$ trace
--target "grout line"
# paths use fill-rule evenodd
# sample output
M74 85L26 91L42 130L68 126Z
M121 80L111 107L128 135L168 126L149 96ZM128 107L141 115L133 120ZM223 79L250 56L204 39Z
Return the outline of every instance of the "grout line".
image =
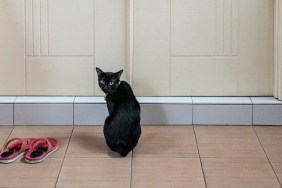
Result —
M193 97L191 97L192 105L191 103L192 107L192 125L194 125L194 106L195 106L193 101ZM194 133L195 135L195 130ZM193 127L193 129L194 129L194 128Z
M3 146L0 147L0 150L3 149L4 145L8 142L10 137L11 136L13 131L15 128L14 124L13 127L9 133L7 137Z
M240 56L236 55L173 55L170 57L175 58L201 58L205 57L216 58L228 58L226 57L231 58L235 58Z
M27 17L26 4L27 4L26 0L24 2L24 28L25 26L24 35L24 85L25 83L24 88L25 89L24 93L27 94L27 71L26 58L27 41L26 37L27 33L26 29L27 31L27 25L26 20L27 22Z
M281 188L282 186L282 182L280 182L280 181L277 174L276 173L270 160L261 142L261 140L260 140L258 135L254 128L254 126L252 126L254 132L261 146L268 161L268 162L270 165L275 176L277 180L280 185Z
M66 149L63 159L61 166L59 170L59 172L57 176L56 182L55 183L55 187L57 187L57 184L61 173L62 167L63 167L66 156L70 143L74 130L74 126L73 126L69 139Z
M215 5L216 4L215 16L216 15L215 23L216 21L215 26L216 24L215 31L215 42L214 46L215 44L214 55L217 55L218 50L218 46L217 43L218 45L217 39L218 41L217 33L218 35L218 17L217 19L218 15L218 1L216 1Z
M132 149L131 162L131 170L130 183L130 188L132 187L132 179L133 173L132 169L133 163L133 151Z
M25 55L28 57L39 57L43 58L54 57L63 57L61 58L66 57L96 57L93 55L42 55L44 56L40 55Z
M204 171L201 157L198 144L197 138L195 130L195 126L193 124L193 130L196 143L198 152L198 154L200 162L203 175L205 186L207 188L206 176L205 175Z
M49 21L49 0L47 0L47 42L48 40L47 45L47 56L51 55L49 53L50 50L49 47L50 49L49 44L50 43L49 40L50 42L49 35L50 35L49 30L49 24L50 26Z
M251 97L248 98L250 99L252 106L252 126L254 126L254 103Z
M76 97L74 97L72 105L73 107L73 127L75 124L75 101Z
M170 21L169 25L170 29L169 27L170 31L169 31L170 36L169 40L170 46L169 51L170 49L170 55L169 59L170 67L169 66L170 70L173 70L172 69L172 54L173 56L172 51L172 4L171 0L170 1L170 18L169 23ZM169 94L172 95L172 71L171 71L169 73L169 80L170 78L169 87Z
M41 51L42 48L41 47L42 43L41 42L42 37L41 32L42 32L41 23L42 16L41 9L41 0L39 2L39 13L40 11L39 16L39 55L42 56Z
M12 121L14 127L15 123L15 103L13 103L13 123Z
M97 71L95 71L97 55L96 44L96 1L94 0L92 6L93 4L92 8L93 12L92 19L93 17L93 29L92 27L93 31L93 45L92 60L91 60L93 68L94 76L94 83L90 84L93 86L93 94L97 93L96 92L96 89L97 77L95 77L95 72Z
M13 114L12 119L13 117L12 121L12 125L15 126L15 101L16 101L18 97L14 97L16 98L14 99L12 105L13 107L12 112Z

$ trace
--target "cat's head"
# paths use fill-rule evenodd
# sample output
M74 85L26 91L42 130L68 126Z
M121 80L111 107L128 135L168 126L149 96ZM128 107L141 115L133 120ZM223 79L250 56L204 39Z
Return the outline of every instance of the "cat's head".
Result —
M104 72L100 69L97 67L96 66L96 70L98 77L98 83L102 91L107 94L110 93L115 93L118 88L120 81L120 77L123 71L124 70L121 70L115 73L111 72Z

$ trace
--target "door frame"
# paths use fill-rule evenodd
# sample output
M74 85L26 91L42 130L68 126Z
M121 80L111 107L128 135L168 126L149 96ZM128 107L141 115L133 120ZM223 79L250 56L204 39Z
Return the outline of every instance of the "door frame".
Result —
M282 0L275 0L274 13L274 26L275 30L274 39L274 77L274 97L279 98L277 99L282 100Z

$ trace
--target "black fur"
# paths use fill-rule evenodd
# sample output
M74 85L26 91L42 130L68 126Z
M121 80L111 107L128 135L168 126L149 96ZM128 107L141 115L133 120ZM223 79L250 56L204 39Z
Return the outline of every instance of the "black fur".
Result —
M129 84L124 81L120 81L120 77L123 71L122 70L116 73L108 72L103 72L101 69L97 68L96 69L98 76L98 81L99 85L102 90L106 95L105 99L106 99L109 116L106 118L104 126L104 134L107 144L111 150L117 152L123 157L127 155L137 144L141 134L140 117L140 106L134 95L132 90Z

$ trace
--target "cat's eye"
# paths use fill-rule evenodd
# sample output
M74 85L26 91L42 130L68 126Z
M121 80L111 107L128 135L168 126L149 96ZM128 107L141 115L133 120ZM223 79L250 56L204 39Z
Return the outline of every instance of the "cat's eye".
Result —
M115 82L110 82L111 87L114 83Z
M102 84L104 84L106 83L102 80L100 80L101 85Z

